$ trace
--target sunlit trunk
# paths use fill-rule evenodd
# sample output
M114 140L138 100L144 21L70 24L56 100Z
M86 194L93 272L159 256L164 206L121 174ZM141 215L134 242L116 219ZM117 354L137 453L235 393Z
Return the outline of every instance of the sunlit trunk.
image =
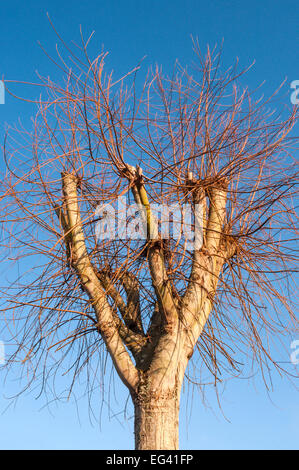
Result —
M166 396L158 396L152 397L150 391L143 396L134 400L135 412L135 446L136 450L173 450L178 449L179 445L179 392L175 391L170 391Z

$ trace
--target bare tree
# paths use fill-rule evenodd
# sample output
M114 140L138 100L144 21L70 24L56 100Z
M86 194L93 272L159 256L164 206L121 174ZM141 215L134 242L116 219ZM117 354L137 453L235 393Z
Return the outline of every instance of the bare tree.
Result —
M177 65L171 77L164 75L160 68L149 71L143 87L136 80L138 67L119 80L104 72L105 53L91 61L87 53L87 42L83 39L79 58L67 47L68 59L61 57L59 65L65 80L60 84L41 77L42 93L32 132L19 128L10 131L5 143L6 177L3 184L1 216L4 229L3 249L21 271L10 286L2 292L2 311L18 346L9 359L7 367L16 362L28 372L29 384L40 379L43 387L52 372L56 373L68 357L72 358L70 391L83 370L87 370L90 384L101 371L91 366L91 361L100 360L101 353L108 351L119 377L128 388L135 408L135 449L177 449L180 395L183 381L210 380L217 384L223 374L239 375L242 371L241 356L256 365L266 381L270 369L285 372L272 354L276 342L298 326L292 304L292 284L297 262L297 219L293 201L298 174L293 153L296 140L291 131L297 119L296 108L273 111L274 95L269 99L260 98L258 89L251 93L240 86L245 71L238 72L238 64L222 72L220 51L208 49L204 57L194 42L196 62L188 69ZM143 208L142 224L146 227L147 240L129 239L118 236L102 239L96 236L95 225L100 220L98 206L116 208L119 195ZM183 215L186 203L192 207L191 228L196 226L196 206L202 207L202 244L191 250L185 236L163 238L160 223L153 210L154 204L178 205Z

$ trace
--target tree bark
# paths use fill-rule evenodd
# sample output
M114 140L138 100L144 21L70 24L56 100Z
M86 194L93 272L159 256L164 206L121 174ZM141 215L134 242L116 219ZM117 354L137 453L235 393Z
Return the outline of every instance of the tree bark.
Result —
M167 393L160 396L149 391L143 396L139 396L134 399L135 415L135 423L134 427L135 437L135 450L175 450L179 448L179 412L180 392L176 390L172 390Z

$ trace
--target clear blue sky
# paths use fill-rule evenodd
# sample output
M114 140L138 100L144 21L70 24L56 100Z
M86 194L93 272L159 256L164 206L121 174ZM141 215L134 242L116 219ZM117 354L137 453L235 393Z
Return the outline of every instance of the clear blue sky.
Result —
M66 41L79 40L79 25L81 24L86 35L94 29L96 34L90 50L95 53L100 51L103 44L110 53L109 64L119 75L131 68L146 55L145 66L160 62L168 71L177 58L183 65L192 59L191 36L198 37L201 45L220 43L224 38L224 59L227 64L238 56L242 66L248 66L255 58L256 64L247 77L249 86L254 87L264 81L270 93L287 77L288 83L299 78L298 59L298 23L299 7L298 0L250 0L208 0L48 0L11 1L0 3L0 77L28 81L35 80L35 71L50 75L57 73L37 44L38 40L52 54L57 40L47 20L46 13L48 11L56 27ZM214 406L212 410L204 407L198 394L191 399L184 394L181 415L181 449L246 448L299 448L299 406L298 393L287 382L276 377L274 381L275 391L267 395L258 378L255 383L239 380L229 382L222 394L222 405L226 420L217 407L213 391L207 391L207 397ZM42 409L44 400L36 400L32 393L22 397L0 417L0 448L75 449L129 449L133 447L132 420L125 420L121 414L126 398L122 385L116 382L117 401L112 397L110 416L104 407L101 428L96 424L91 425L88 416L86 400L78 401L80 421L74 402L54 404ZM6 104L0 106L0 137L2 141L5 122L11 124L21 117L27 123L32 113L32 106L7 96ZM17 392L19 385L11 379L3 386L4 375L0 376L0 413L9 405L5 397Z

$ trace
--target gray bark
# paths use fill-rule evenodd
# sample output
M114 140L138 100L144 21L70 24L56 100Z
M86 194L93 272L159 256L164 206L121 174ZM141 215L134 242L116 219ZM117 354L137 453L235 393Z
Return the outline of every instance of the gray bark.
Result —
M175 389L161 395L151 393L150 390L143 395L139 396L134 399L135 415L134 431L135 435L135 450L175 450L179 448L179 391Z

